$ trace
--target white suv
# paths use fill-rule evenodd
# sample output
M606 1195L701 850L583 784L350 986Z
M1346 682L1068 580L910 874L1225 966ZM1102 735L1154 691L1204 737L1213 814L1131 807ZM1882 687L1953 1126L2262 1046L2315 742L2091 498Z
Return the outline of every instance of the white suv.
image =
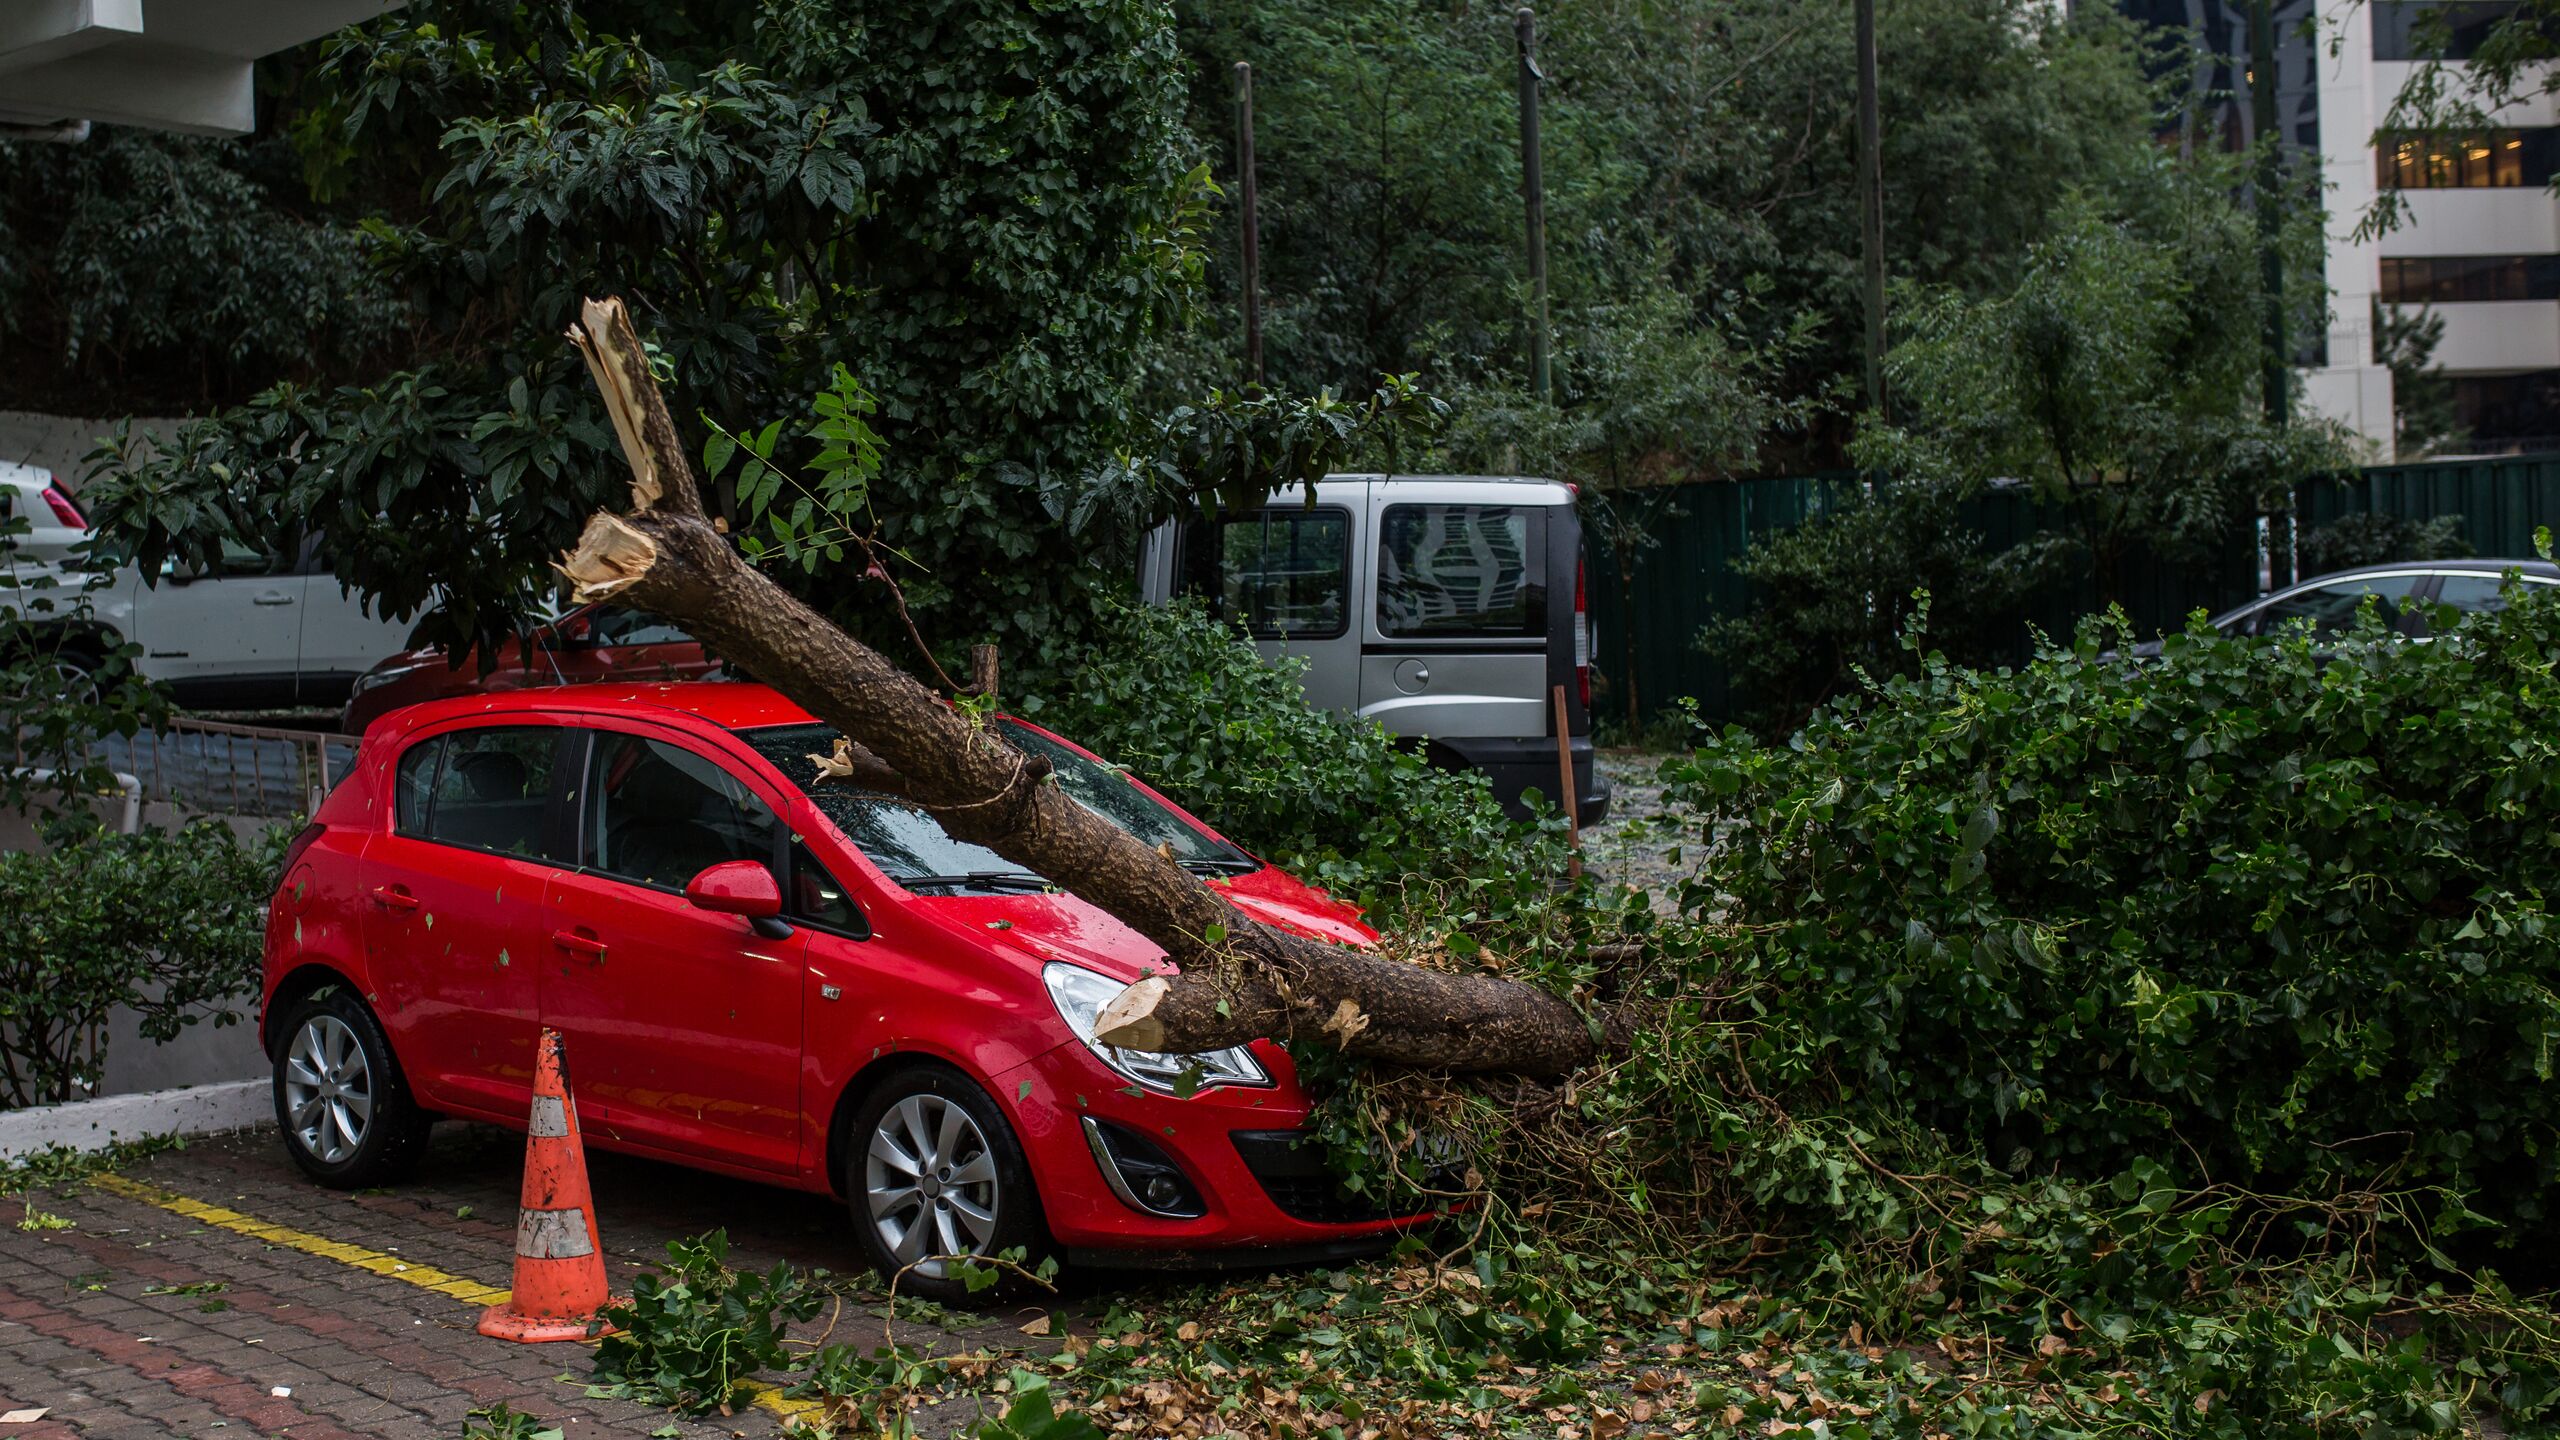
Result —
M69 559L74 548L90 536L89 526L72 495L56 481L51 471L28 465L0 462L0 522L16 519L26 521L28 530L14 539L17 554L42 563L57 565Z
M389 655L407 648L408 625L371 616L305 544L288 557L229 547L211 569L171 565L150 585L133 566L101 574L45 564L32 554L5 557L17 586L0 589L0 607L23 609L60 643L61 658L73 666L128 642L142 647L136 667L143 676L164 683L179 704L204 707L335 707L345 700L355 678ZM30 584L39 570L50 570L56 583L48 589Z

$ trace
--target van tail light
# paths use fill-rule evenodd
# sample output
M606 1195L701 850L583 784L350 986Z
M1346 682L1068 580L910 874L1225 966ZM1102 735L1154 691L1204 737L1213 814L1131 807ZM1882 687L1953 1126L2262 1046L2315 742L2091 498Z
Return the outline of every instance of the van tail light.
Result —
M1574 598L1573 633L1575 677L1580 702L1587 712L1591 701L1590 672L1591 647L1587 605L1587 556L1578 555Z
M57 484L48 483L42 492L43 498L57 520L65 526L84 530L87 526L85 518L68 493Z
M281 886L286 878L290 876L308 849L328 829L325 824L315 822L306 825L288 842L274 880L275 885Z

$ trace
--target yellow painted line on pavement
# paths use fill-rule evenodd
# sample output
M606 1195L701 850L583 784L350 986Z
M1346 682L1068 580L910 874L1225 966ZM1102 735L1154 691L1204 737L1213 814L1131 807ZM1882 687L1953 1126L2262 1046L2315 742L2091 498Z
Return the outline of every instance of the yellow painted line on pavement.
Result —
M506 1303L512 1293L396 1256L276 1224L117 1175L96 1176L92 1182L101 1189L163 1209L206 1225L246 1235L270 1244L319 1256L477 1305Z
M512 1291L487 1285L397 1256L265 1221L246 1214L114 1174L100 1174L90 1179L96 1187L170 1212L205 1225L237 1233L271 1244L332 1260L479 1306L504 1304ZM788 1420L817 1413L823 1407L819 1401L786 1398L777 1387L749 1382L738 1387L754 1404Z

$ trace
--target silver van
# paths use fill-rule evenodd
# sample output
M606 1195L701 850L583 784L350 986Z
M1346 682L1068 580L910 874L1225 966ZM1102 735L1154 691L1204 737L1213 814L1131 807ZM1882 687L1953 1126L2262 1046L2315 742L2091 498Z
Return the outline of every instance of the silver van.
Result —
M1266 508L1245 514L1170 522L1148 535L1141 561L1141 594L1151 605L1189 594L1247 630L1267 658L1300 657L1310 703L1378 720L1391 733L1418 743L1437 764L1483 770L1508 810L1523 815L1519 797L1530 787L1554 801L1559 781L1553 692L1562 685L1580 821L1587 827L1605 817L1611 791L1593 769L1588 703L1590 641L1584 604L1583 541L1571 487L1554 481L1500 477L1339 475L1320 481L1311 506L1299 486L1274 494Z

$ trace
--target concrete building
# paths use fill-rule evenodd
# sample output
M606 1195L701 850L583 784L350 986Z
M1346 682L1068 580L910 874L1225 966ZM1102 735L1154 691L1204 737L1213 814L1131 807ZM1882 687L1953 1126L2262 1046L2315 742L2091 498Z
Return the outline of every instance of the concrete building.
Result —
M2560 202L2550 185L2560 160L2560 107L2540 93L2495 115L2486 133L2456 142L2375 143L2394 101L2430 57L2418 51L2429 11L2448 21L2452 39L2442 55L2456 78L2486 29L2514 5L2470 0L2278 0L2276 70L2283 143L2301 164L2316 156L2327 197L2329 241L2325 278L2331 293L2331 326L2303 346L2301 378L2307 404L2350 425L2374 444L2377 459L2392 459L2396 396L2372 323L2376 303L2443 323L2433 360L2449 381L2458 422L2452 453L2497 453L2560 447ZM2123 9L2139 21L2192 31L2206 59L2197 83L2204 105L2208 131L2235 148L2252 143L2247 71L2248 0L2126 0ZM2399 223L2376 238L2357 239L2358 224L2387 191L2402 202Z
M0 122L19 127L48 127L68 138L85 122L124 124L199 134L248 134L255 126L253 71L255 60L394 9L399 0L10 0L0 7Z

